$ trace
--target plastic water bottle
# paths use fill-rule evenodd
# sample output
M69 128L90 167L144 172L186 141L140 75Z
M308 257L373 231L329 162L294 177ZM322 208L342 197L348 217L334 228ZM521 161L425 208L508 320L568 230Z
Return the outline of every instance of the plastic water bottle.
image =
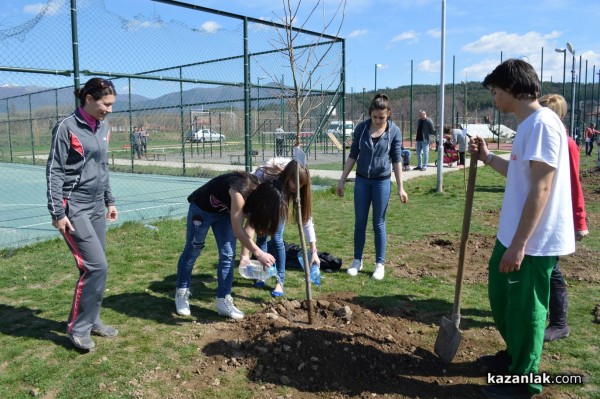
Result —
M310 279L316 286L320 286L321 282L321 275L319 266L317 263L313 263L310 268Z
M321 281L321 275L319 266L315 263L314 263L310 265L309 273L310 281L314 283L315 285L320 286ZM304 261L302 251L298 251L298 260L303 270L304 270Z
M277 271L275 265L273 265L264 270L262 264L257 260L250 260L248 264L244 265L240 264L238 269L241 276L247 279L253 279L265 281L271 277L276 275Z

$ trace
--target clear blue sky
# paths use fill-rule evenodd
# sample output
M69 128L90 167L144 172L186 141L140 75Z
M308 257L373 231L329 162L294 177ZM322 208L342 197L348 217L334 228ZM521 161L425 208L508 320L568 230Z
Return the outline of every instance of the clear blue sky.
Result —
M588 61L588 83L592 80L592 66L600 67L600 45L598 25L600 18L600 2L587 0L501 0L446 0L446 83L452 83L452 56L456 57L456 83L462 80L479 81L500 62L501 52L503 58L524 57L541 73L541 49L544 48L543 81L563 82L563 54L555 52L555 48L565 48L567 42L572 43L577 55ZM377 70L377 88L394 87L410 84L410 62L414 63L413 82L434 84L440 80L442 0L348 0L340 35L346 38L347 90L362 91L363 87L371 91L374 86L375 64L383 65ZM219 23L212 20L210 14L201 14L200 20L188 20L190 13L176 12L176 8L146 0L105 0L107 9L126 18L151 19L159 15L163 20L180 19L190 26L205 30L219 29ZM283 14L283 2L276 0L190 0L189 3L262 19L275 20ZM13 26L33 17L45 1L3 0L0 4L0 27ZM340 0L328 0L306 27L318 31L322 30L322 14L330 15ZM304 21L307 7L314 4L314 0L303 0L303 10L297 20ZM570 80L571 58L570 53L567 58L567 81ZM52 0L62 4L70 0ZM332 29L326 33L336 34Z

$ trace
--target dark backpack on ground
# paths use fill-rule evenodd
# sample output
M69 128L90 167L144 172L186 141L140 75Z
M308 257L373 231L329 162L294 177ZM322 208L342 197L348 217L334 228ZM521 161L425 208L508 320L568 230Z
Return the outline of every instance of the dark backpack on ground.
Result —
M299 245L292 243L284 243L286 252L286 269L293 268L302 269L302 268L298 259L298 255L302 249ZM339 270L342 266L342 259L334 257L330 253L326 252L318 252L318 255L321 262L320 270L328 271L330 272Z

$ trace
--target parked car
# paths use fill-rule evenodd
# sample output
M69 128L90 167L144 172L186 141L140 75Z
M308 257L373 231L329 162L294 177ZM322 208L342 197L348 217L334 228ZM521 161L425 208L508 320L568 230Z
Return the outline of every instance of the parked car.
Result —
M338 138L342 138L343 134L342 127L342 121L331 121L327 129L327 133L332 133ZM352 137L355 127L353 121L345 121L343 128L347 137Z
M188 134L188 140L192 142L225 142L225 136L212 130L208 129L201 129L195 132L191 130Z

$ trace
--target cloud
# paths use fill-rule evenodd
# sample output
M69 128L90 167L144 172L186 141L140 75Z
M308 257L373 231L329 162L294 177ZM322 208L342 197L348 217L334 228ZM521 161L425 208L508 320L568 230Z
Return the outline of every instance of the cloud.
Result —
M426 32L426 34L429 36L433 38L440 38L441 36L441 30L437 29L431 29Z
M417 42L418 40L418 34L414 31L410 30L412 31L407 31L400 34L394 37L391 41L392 42L398 42L407 40L411 42Z
M358 29L360 30L355 30L350 33L347 37L348 39L357 37L365 35L369 32L368 31L367 29Z
M489 53L495 53L499 54L502 50L506 54L530 54L535 52L539 52L542 47L548 47L548 42L561 36L562 32L554 31L548 34L544 34L532 31L521 35L514 33L509 33L505 31L485 35L473 42L469 43L462 47L463 51L476 54Z
M139 15L128 21L124 26L125 29L130 32L134 32L138 31L142 29L159 28L163 26L162 20L158 19L154 21L144 20Z
M207 33L211 34L215 33L223 27L218 23L214 21L208 21L204 23L203 23L200 28L199 30L205 33Z
M463 68L457 77L461 79L465 79L468 81L482 81L499 63L499 59L493 58L489 58L481 61L473 65Z
M37 3L25 5L23 8L23 13L37 15L45 10L46 15L57 15L66 0L53 0L47 4L45 3Z
M433 62L429 60L425 60L418 64L417 69L417 70L425 72L432 72L430 73L439 72L440 70L440 65L441 65L440 61L437 61Z

